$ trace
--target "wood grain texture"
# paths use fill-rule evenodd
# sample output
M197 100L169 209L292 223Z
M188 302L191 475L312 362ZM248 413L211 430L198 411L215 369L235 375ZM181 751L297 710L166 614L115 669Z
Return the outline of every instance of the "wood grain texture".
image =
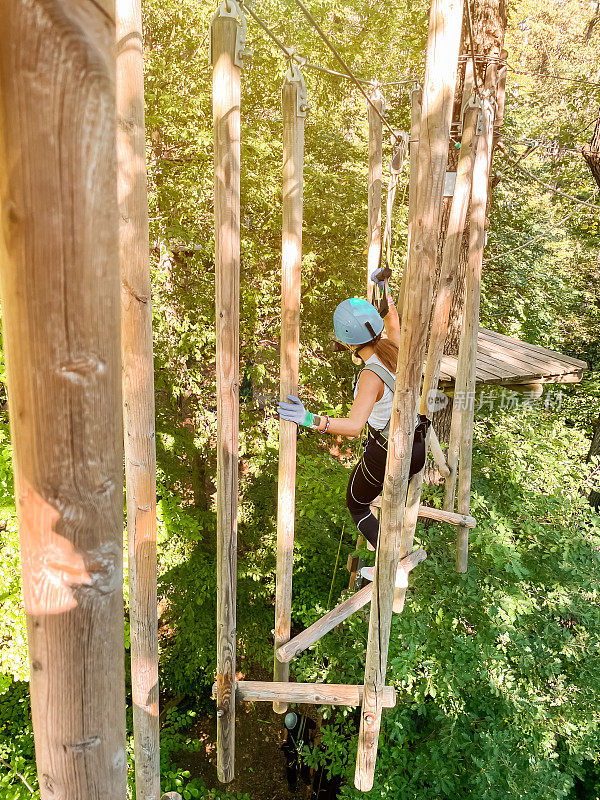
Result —
M450 473L443 450L442 449L434 429L431 427L429 431L429 441L428 439L429 450L440 472L443 477L448 477Z
M396 568L401 551L401 535L412 448L415 415L418 405L428 325L431 313L433 282L435 274L439 220L445 177L462 17L462 0L434 0L430 13L418 155L418 193L403 302L399 350L382 507L380 535L378 540L365 669L365 689L362 708L354 786L365 792L372 789L381 719L381 692L385 682Z
M431 508L417 502L414 508L416 516L456 525L465 525L468 527L476 527L476 522L475 518L460 514L439 509ZM374 509L380 509L382 504L381 496L372 501L371 508L375 514ZM414 494L416 482L411 479L411 485L412 487L409 491L409 496L414 504Z
M302 79L298 69L288 74L282 88L283 136L282 258L280 376L280 399L286 400L288 394L297 395L299 363L299 327L301 279L303 195L304 130L305 118L297 114ZM296 457L297 424L280 419L279 443L276 585L274 643L275 652L290 639L295 512ZM274 657L274 681L287 681L289 676L289 666ZM286 713L287 704L277 701L273 709L278 713Z
M356 706L361 704L363 693L363 686L357 685L253 681L237 681L236 686L236 695L238 699L250 702L264 701L271 702L278 700L285 703L307 703L317 705L345 705ZM382 698L383 706L387 708L395 707L396 695L394 687L383 687ZM213 694L217 688L213 687Z
M416 211L418 180L418 153L422 107L422 90L420 86L416 86L411 93L411 123L409 143L409 197L407 227L407 262L403 271L398 300L399 317L402 318L404 303L404 297L408 276L408 255L410 251L414 228L414 220Z
M494 106L486 99L483 111L483 132L474 167L469 236L469 254L466 277L466 294L457 370L456 390L464 393L465 398L474 397L476 381L476 366L481 288L481 272L485 239L485 225L493 138ZM459 468L459 495L458 512L468 514L470 507L470 495L474 408L474 402L454 403L448 454L448 462L452 472L450 479L446 481L445 506L447 510L453 509L457 464ZM456 568L458 572L466 572L468 559L468 529L460 525L457 531ZM486 78L486 87L491 93L495 85L496 71L494 64L489 66Z
M147 189L146 172L141 0L116 0L117 65L116 84L119 229L121 289L121 334L123 411L127 513L131 677L132 685L136 800L159 800L160 788L158 649L156 530L156 461L153 356Z
M235 734L236 595L239 422L239 294L240 236L240 68L234 64L237 20L218 16L212 25L214 159L216 359L217 393L217 737L217 773L221 782L230 782L234 776Z
M422 489L424 471L422 470L411 478L409 482L404 512L400 547L402 552L411 551L413 546L416 527L420 507L419 503ZM393 610L394 613L402 613L404 606L406 595L406 588L400 587L395 589L394 595Z
M476 133L479 108L469 108L465 110L463 129L456 174L456 181L450 205L450 209L442 255L438 287L431 322L428 350L420 404L420 414L431 415L429 408L430 393L437 391L445 340L448 332L451 303L458 272L458 263L470 198L473 175L473 169L478 140ZM466 71L471 73L471 78L467 75L465 79L465 91L463 97L463 105L470 100L472 80L472 64L467 62Z
M382 168L383 124L381 118L372 106L367 104L369 133L368 156L368 214L367 237L367 300L371 301L373 293L373 283L370 277L380 264L382 243L381 232L382 212ZM370 98L378 111L382 113L384 106L384 99L380 89L376 87L370 93Z
M372 594L372 583L370 583L348 598L280 648L276 653L277 659L286 663L315 643L327 633L336 627L369 602ZM418 550L407 556L399 562L399 567L408 574L415 566L426 558L425 550Z
M40 791L43 800L126 799L126 766L122 550L123 532L121 371L117 185L115 134L115 11L110 2L5 0L0 31L0 199L2 211L0 258L3 327L21 550L24 605L27 618L32 713Z
M586 362L542 347L479 327L478 336L476 375L477 383L508 385L529 380L541 379L545 382L576 382L580 380L583 372L588 367ZM454 382L457 371L457 356L444 355L441 363L440 380L446 383Z

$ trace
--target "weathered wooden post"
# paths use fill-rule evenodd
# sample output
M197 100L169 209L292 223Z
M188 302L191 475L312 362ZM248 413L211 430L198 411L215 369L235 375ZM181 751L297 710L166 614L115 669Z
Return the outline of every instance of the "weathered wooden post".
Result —
M448 463L451 469L450 478L446 481L445 510L454 510L457 474L459 483L458 511L469 514L476 373L481 285L481 272L485 239L485 224L494 129L496 84L498 72L496 64L492 62L488 67L486 75L486 89L483 110L483 130L474 165L471 201L468 260L466 278L466 292L455 384L455 392L448 455ZM466 572L468 560L468 529L459 525L457 533L456 568L458 572Z
M307 106L306 86L302 74L296 65L291 63L282 87L283 137L283 166L281 330L280 353L280 398L286 400L288 394L296 395L298 391L299 351L299 327L302 245L304 131ZM276 583L274 645L276 651L290 639L295 510L297 424L280 420L279 455ZM287 681L289 677L289 663L283 663L274 656L274 681ZM273 707L276 712L283 713L287 710L287 703L275 701Z
M373 291L373 283L371 279L371 273L379 266L381 254L381 234L382 176L383 122L376 109L382 114L384 109L384 99L380 89L376 84L369 94L374 106L368 104L369 143L368 148L368 221L367 244L367 298L371 302Z
M239 422L239 278L240 256L240 105L242 32L246 29L243 14L236 0L224 0L211 22L211 56L213 68L214 184L215 238L215 279L217 430L217 772L221 782L230 782L234 776L235 732L236 595Z
M126 798L126 762L122 563L123 509L119 270L115 106L114 2L84 3L65 0L59 5L5 0L0 29L0 198L3 219L0 237L0 269L11 432L14 454L15 490L19 520L24 604L27 619L32 713L40 791L42 799Z
M398 301L398 309L401 317L403 312L405 288L408 280L408 256L410 249L416 208L417 196L418 168L418 153L422 107L422 87L416 83L411 93L411 125L409 141L409 195L407 229L408 233L407 242L407 260L402 277Z
M117 78L116 83L118 188L120 236L122 383L127 511L130 637L136 792L137 800L160 800L158 649L156 531L156 466L152 318L149 254L148 210L146 172L141 0L116 0L117 35Z
M472 93L474 83L472 61L467 61L463 97L463 129L454 189L443 250L438 289L433 309L427 358L420 405L420 414L430 414L431 394L437 390L444 345L448 329L451 302L457 277L458 263L473 181L473 170L478 139L477 127L481 106L479 99Z
M381 694L385 681L396 571L402 545L401 536L415 419L420 389L436 262L438 226L447 160L451 116L455 86L462 16L462 0L433 0L430 14L418 159L418 193L404 293L399 351L387 463L382 504L381 525L377 549L367 648L363 699L355 777L356 788L365 791L372 789L381 718Z
M367 295L368 300L372 301L374 284L371 278L371 273L380 265L382 242L381 229L382 215L381 211L382 201L382 182L383 122L379 114L383 114L384 106L384 98L379 86L375 83L372 87L369 96L373 104L367 103L368 123L368 159L367 182L367 273L366 277ZM354 589L357 573L365 563L356 555L349 562L350 574L349 589ZM363 536L359 534L356 541L356 548L360 547L364 541Z
M455 442L458 438L458 512L468 514L470 509L470 496L477 353L481 288L481 272L485 239L485 225L495 110L493 103L494 89L490 88L490 95L485 99L483 112L484 128L475 163L472 194L469 236L469 256L467 268L465 305L457 368L456 389L450 440L454 454L456 450ZM468 529L459 525L457 532L456 567L458 572L466 572L468 561Z

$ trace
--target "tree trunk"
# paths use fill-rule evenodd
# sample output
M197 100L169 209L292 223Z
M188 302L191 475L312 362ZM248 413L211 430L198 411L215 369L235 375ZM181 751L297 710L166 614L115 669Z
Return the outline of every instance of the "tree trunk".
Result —
M591 445L586 460L589 462L594 457L600 456L600 415L595 423ZM600 507L600 491L596 490L592 490L589 496L589 501L591 505L597 508Z
M595 180L600 188L600 110L598 116L591 141L582 148L583 156L590 169Z

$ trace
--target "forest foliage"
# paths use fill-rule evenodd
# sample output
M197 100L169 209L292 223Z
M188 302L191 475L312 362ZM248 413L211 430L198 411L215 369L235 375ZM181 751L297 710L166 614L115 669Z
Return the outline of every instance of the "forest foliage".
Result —
M483 325L587 360L590 368L580 385L564 389L560 404L498 404L478 411L475 435L473 512L479 522L471 538L469 573L458 576L453 567L453 530L419 523L417 538L429 557L414 573L405 614L394 616L388 681L399 691L397 708L385 713L373 797L490 800L600 798L600 736L597 697L600 692L600 518L586 500L599 469L585 462L592 426L600 410L600 282L597 211L545 190L539 180L577 198L600 202L579 148L590 136L600 108L600 25L585 36L595 8L581 0L517 1L511 3L506 45L509 52L504 148L494 156L494 198L484 268ZM209 797L204 783L177 766L177 752L197 747L190 734L197 714L215 713L209 697L215 666L215 433L216 429L211 105L207 34L214 3L203 0L145 0L146 105L154 310L159 512L159 593L162 699L184 698L164 716L162 732L163 790L176 789L186 797ZM270 401L278 395L282 144L280 90L286 65L264 34L251 23L248 38L255 55L244 72L242 91L242 244L241 367L247 389L241 409L241 477L238 590L238 667L244 674L272 662L277 460L277 421ZM332 311L341 299L365 293L367 127L364 100L351 83L306 69L310 109L306 127L301 343L301 397L315 410L344 415L351 401L352 363L330 347ZM345 484L360 442L337 442L300 432L293 621L300 628L319 617L347 586L346 557L355 548L355 532L344 504ZM21 800L37 789L27 688L26 634L20 594L18 543L6 412L0 422L0 798ZM384 87L391 126L408 129L410 88L422 71L427 22L427 3L316 0L310 6L357 74L396 84ZM368 616L365 610L291 664L297 680L362 683ZM342 795L351 798L357 727L354 711L325 712L320 752L306 756L349 778ZM319 65L336 66L290 0L263 0L254 7L284 41ZM399 284L406 244L407 174L403 174L394 219L394 290ZM426 502L440 505L440 489L429 488Z

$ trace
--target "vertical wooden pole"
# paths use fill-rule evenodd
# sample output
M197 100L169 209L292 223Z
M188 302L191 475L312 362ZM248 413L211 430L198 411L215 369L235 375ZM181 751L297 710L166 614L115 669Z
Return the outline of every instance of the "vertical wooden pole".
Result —
M481 284L481 272L485 235L485 223L493 139L495 82L496 70L492 65L488 68L483 115L483 133L474 166L469 235L469 254L466 278L466 293L455 385L455 398L453 410L448 458L451 474L446 483L445 510L453 510L457 468L459 464L459 513L468 513L470 508L470 492L476 372ZM460 525L457 530L456 567L458 572L466 572L468 560L468 529Z
M239 419L239 278L240 256L240 103L241 71L236 62L236 40L238 20L227 13L242 15L234 0L221 5L211 25L211 47L213 70L215 256L216 375L217 393L217 773L221 782L229 782L234 778L235 723L236 606Z
M473 178L473 170L478 137L476 133L480 109L479 103L473 106L467 105L472 98L473 76L473 64L469 61L466 66L465 87L463 94L463 106L465 110L463 121L463 131L457 167L456 181L449 214L446 237L443 249L438 289L432 317L429 344L420 405L420 413L426 416L429 412L430 393L437 391L441 364L448 327L451 302L454 290L458 268L458 262L470 197Z
M370 276L375 269L379 266L381 254L381 234L382 176L382 161L383 127L382 119L369 103L368 108L369 142L368 153L368 222L367 245L367 298L371 302L373 291L373 283ZM384 108L384 99L380 89L376 87L370 92L370 99L381 114Z
M117 79L116 84L118 183L120 238L122 376L127 517L131 669L135 763L136 797L140 800L160 800L160 786L158 652L156 529L156 463L151 292L150 277L147 187L146 172L141 0L117 0Z
M409 198L407 228L408 235L407 240L407 263L403 272L398 301L398 308L401 317L403 312L404 294L406 285L408 281L408 255L410 251L416 209L418 182L418 153L422 107L422 89L417 83L411 93L411 126L409 144Z
M283 135L282 267L281 299L282 305L280 359L280 398L286 400L288 394L296 395L298 390L299 355L299 325L301 278L303 196L304 130L306 111L306 88L300 70L292 64L286 76L282 89ZM297 424L280 420L279 455L276 584L274 642L275 651L290 639L294 536ZM289 677L289 663L282 663L274 656L274 681L287 681ZM274 702L273 707L276 712L283 713L287 710L286 702Z
M380 535L378 541L365 670L364 690L355 777L356 788L365 791L372 789L381 719L381 693L385 683L396 570L400 554L402 522L404 514L416 411L420 389L436 262L438 229L447 159L451 116L455 86L462 16L462 0L433 0L430 14L418 159L418 192L402 315L398 361L382 507Z
M27 618L32 714L40 792L42 800L126 797L126 759L122 566L123 508L119 272L115 113L114 2L82 3L72 0L54 4L6 0L0 28L0 201L2 212L0 258L3 322L25 614Z

